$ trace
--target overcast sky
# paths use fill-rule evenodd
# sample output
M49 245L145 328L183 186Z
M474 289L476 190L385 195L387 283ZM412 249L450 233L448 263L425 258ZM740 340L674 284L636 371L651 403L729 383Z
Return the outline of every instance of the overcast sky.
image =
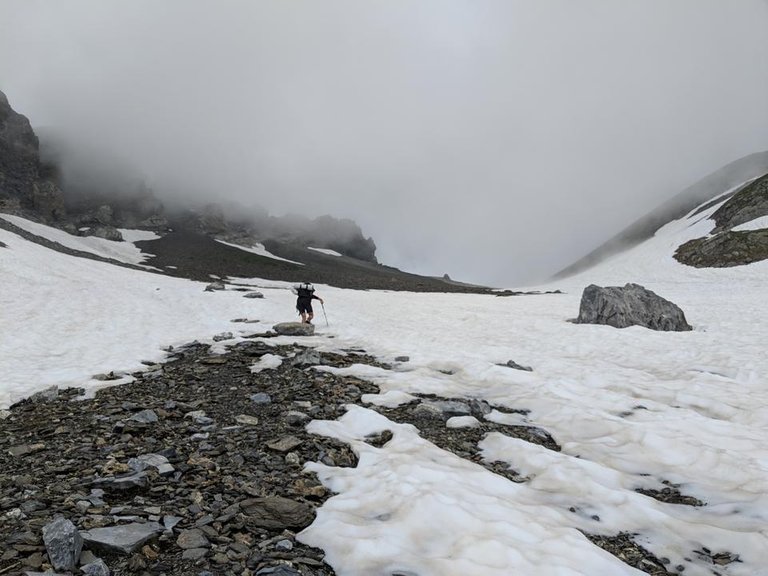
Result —
M272 212L352 217L377 242L379 261L410 270L502 286L535 280L564 267L672 195L733 159L768 148L768 2L762 0L168 0L0 0L0 86L16 109L97 159L103 152L139 168L151 185L163 193L261 204Z

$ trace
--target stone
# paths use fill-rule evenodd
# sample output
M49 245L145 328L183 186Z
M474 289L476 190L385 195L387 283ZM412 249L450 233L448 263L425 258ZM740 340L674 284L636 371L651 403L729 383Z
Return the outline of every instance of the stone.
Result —
M508 360L507 362L502 364L497 364L500 366L506 367L518 370L531 372L534 370L530 367L521 365L512 360Z
M322 364L321 356L318 352L312 349L307 349L297 353L290 361L291 366L310 366Z
M464 402L445 400L438 400L434 401L422 401L421 405L438 411L446 417L462 416L471 415L471 408Z
M183 520L183 518L176 516L165 516L162 520L164 528L169 531L171 530Z
M269 404L273 401L270 395L265 393L258 393L250 396L250 400L256 404L260 405Z
M261 528L282 530L286 528L293 529L301 529L309 525L314 519L314 510L307 504L278 496L269 496L250 499L241 502L241 508L248 517L248 523Z
M80 570L81 570L84 575L89 576L110 576L111 572L109 568L103 560L97 558L97 560L88 564L81 566Z
M71 571L76 567L83 547L83 539L75 526L70 520L60 517L43 527L42 534L47 553L52 566L57 570Z
M254 425L252 426L258 425L259 421L258 417L242 414L235 417L235 421L240 424L247 425Z
M398 356L393 359L397 362L408 362L410 361L410 357L408 356L402 355L404 356Z
M281 565L279 566L269 567L261 569L256 572L256 576L301 576L300 572L294 568L286 565Z
M0 410L0 421L7 419L9 416L10 418L11 413L9 410Z
M206 548L210 547L210 543L201 529L192 529L190 530L185 530L180 533L176 541L177 545L181 548L186 550L193 549Z
M90 549L107 553L119 553L129 555L162 531L163 527L155 522L140 523L135 522L117 526L97 528L80 533L86 544Z
M286 420L288 424L296 426L303 424L307 422L311 419L309 415L299 411L289 411L286 415Z
M293 549L293 544L291 540L285 539L279 541L275 544L275 548L278 550L285 551L289 551Z
M601 287L594 285L587 286L583 291L578 318L574 322L580 324L599 324L622 328L636 325L659 331L688 331L693 329L686 321L684 313L678 306L637 284L628 283L623 287Z
M208 554L208 550L205 548L192 548L190 549L186 549L182 554L182 559L186 560L195 561L199 560L203 558Z
M143 410L131 416L128 420L141 423L147 424L154 423L158 421L158 416L153 410L147 409L148 410Z
M294 436L286 436L278 440L267 442L267 447L273 450L280 452L288 452L299 446L303 444L302 440Z
M264 296L261 292L256 291L250 292L244 294L243 298L259 299L264 298Z
M221 291L226 290L226 285L221 281L216 281L207 285L205 289L206 292L217 291Z
M113 226L103 225L98 225L88 229L85 234L88 236L94 236L108 240L121 242L123 241L123 237L120 231Z
M137 472L137 473L111 478L98 478L93 482L112 491L125 491L137 488L145 488L147 484L146 472Z
M153 467L157 469L159 474L164 476L171 474L175 471L175 468L171 465L166 457L158 454L146 454L128 460L128 465L137 472L141 472L149 467Z
M278 335L295 336L310 336L314 335L315 328L312 324L297 322L276 323L272 328Z
M36 393L30 396L29 400L34 403L42 403L51 402L57 399L59 395L59 391L58 387L54 385L46 389Z
M24 456L33 452L31 445L16 445L18 446L13 446L7 449L7 451L11 456L16 457Z
M215 342L219 342L227 340L230 340L234 338L232 332L224 332L213 336L213 341Z

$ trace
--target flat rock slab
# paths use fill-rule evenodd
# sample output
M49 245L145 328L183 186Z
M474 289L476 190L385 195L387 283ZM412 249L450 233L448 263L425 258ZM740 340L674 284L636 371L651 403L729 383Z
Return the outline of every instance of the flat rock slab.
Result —
M183 530L179 535L176 542L179 547L185 550L201 549L210 547L210 543L202 530L199 529Z
M257 527L280 530L285 528L296 529L301 529L311 524L315 517L314 508L304 503L277 496L266 497L249 499L241 502L241 508L248 517L248 523Z
M287 436L277 440L271 441L266 444L268 448L280 452L288 452L299 446L303 444L303 441L295 436Z
M92 530L80 532L80 534L89 548L100 551L109 552L116 552L124 554L130 554L146 542L150 540L157 534L163 531L163 527L154 521L146 523L134 523L118 526L92 529Z
M314 335L315 328L312 324L297 322L286 322L284 323L279 323L273 326L273 330L279 335L296 336L310 336Z
M258 425L259 421L257 417L249 415L242 414L235 417L235 421L239 424L246 425L254 425L252 426Z

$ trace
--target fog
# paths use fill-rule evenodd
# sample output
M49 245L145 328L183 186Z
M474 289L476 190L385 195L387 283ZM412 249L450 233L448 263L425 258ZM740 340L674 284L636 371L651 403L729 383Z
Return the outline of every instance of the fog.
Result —
M0 0L0 86L16 109L63 144L81 164L131 166L162 198L260 205L275 214L330 215L354 220L376 241L378 261L411 271L500 286L539 280L576 260L638 217L729 161L768 148L768 2L757 0L317 0L206 1Z

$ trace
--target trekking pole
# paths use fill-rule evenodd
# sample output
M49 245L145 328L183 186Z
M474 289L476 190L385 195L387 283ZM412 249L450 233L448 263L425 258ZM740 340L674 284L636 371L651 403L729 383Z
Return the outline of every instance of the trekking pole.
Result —
M321 302L321 306L323 310L324 315L326 323L326 326L329 326L327 316L325 311L324 304L325 303Z

